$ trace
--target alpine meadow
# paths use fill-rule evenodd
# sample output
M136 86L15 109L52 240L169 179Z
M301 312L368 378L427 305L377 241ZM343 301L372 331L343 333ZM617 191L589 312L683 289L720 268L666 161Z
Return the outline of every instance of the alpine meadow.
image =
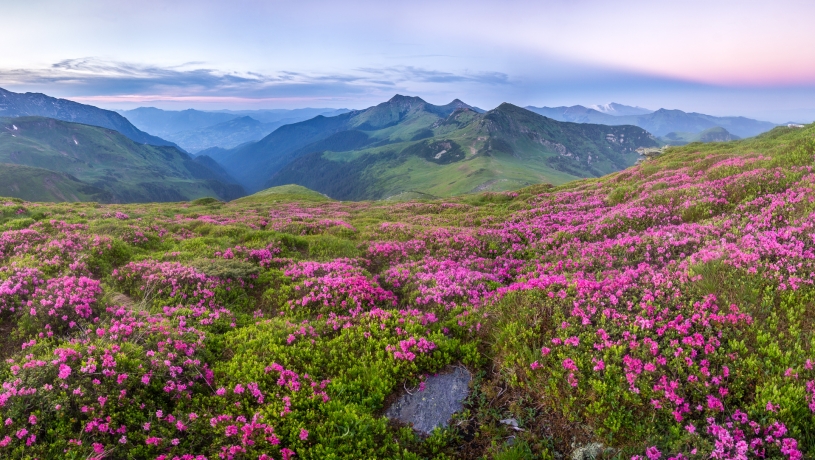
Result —
M814 5L797 0L733 3L728 0L570 2L419 0L409 5L358 0L282 2L192 0L121 2L45 0L4 6L0 82L0 459L29 460L431 460L815 460L815 53Z

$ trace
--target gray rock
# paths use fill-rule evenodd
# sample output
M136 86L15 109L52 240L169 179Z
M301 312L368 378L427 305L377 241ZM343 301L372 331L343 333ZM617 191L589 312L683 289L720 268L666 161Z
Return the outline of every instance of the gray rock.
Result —
M520 428L518 423L516 419L514 418L507 418L509 419L504 419L500 420L501 425L502 424L507 425L516 431L525 431L521 428Z
M605 448L603 444L599 443L590 443L574 450L572 454L572 460L593 460L605 453L608 449Z
M425 381L424 390L408 392L401 397L386 410L385 416L393 420L397 420L407 424L411 424L416 431L425 434L430 434L435 427L446 427L452 415L463 408L463 401L469 393L469 383L472 378L471 373L462 367L450 367L443 373L428 377Z

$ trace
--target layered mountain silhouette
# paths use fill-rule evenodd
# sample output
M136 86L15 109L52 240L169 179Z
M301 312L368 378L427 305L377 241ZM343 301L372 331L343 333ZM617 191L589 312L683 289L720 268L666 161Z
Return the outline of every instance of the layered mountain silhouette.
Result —
M440 106L430 104L420 98L397 95L388 101L373 107L332 117L319 116L309 120L280 127L262 140L229 150L210 151L211 156L251 192L271 186L293 183L305 186L337 199L375 199L414 193L442 196L485 190L507 190L538 182L562 183L580 177L598 176L633 165L638 157L636 148L659 145L648 132L635 126L606 126L559 122L510 104L503 104L494 110L483 112L459 100Z
M244 116L230 119L214 125L199 129L176 133L170 136L176 142L190 152L199 152L206 149L215 147L228 148L234 148L244 143L260 140L282 124L278 123L262 123L255 119L248 116Z
M161 146L176 146L175 144L158 137L146 133L138 129L125 118L116 112L63 99L54 98L40 93L16 93L0 88L0 117L13 117L36 116L101 127L117 131L137 143Z
M523 108L506 103L486 112L457 99L445 105L433 105L417 97L397 95L388 101L364 110L304 109L231 112L175 111L144 108L122 112L154 133L169 133L199 155L194 157L164 139L145 133L117 113L40 94L0 91L0 177L4 180L0 194L43 200L92 200L109 202L178 201L208 196L229 200L270 187L297 184L336 199L393 199L449 196L472 192L512 190L535 183L561 184L582 177L597 177L632 166L639 158L637 148L734 140L771 128L773 124L740 117L718 117L665 109L655 111L613 103L591 108L580 106L549 108Z
M189 152L196 153L212 148L233 148L245 143L260 140L281 126L306 120L319 115L332 116L347 112L347 109L331 109L317 108L233 111L204 111L192 109L180 111L170 111L149 107L143 107L119 112L140 129L176 143Z
M601 104L589 106L588 108L607 114L616 116L639 115L645 115L653 112L653 110L635 106L629 106L612 102L607 104Z
M656 136L663 136L671 132L694 133L700 133L708 129L718 127L724 128L730 133L739 137L751 137L768 131L777 125L773 123L755 120L743 117L718 117L697 113L689 113L679 110L660 109L652 112L638 107L625 106L621 104L612 103L604 106L607 110L602 111L578 105L569 107L540 107L526 106L527 109L555 120L582 123L590 123L610 125L632 125L641 127Z
M55 201L145 202L158 201L182 201L209 196L229 200L245 195L245 190L209 157L193 157L173 146L157 146L138 143L111 129L41 117L0 118L0 177L5 177L0 186L0 195L17 197L30 200Z

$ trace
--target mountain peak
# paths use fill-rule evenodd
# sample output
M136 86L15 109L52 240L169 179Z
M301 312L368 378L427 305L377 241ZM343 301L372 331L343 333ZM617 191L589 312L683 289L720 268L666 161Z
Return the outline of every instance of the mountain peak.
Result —
M389 104L398 103L427 103L423 99L413 96L408 96L397 94L391 98L388 102Z
M443 107L457 108L463 108L472 109L473 107L457 98L451 102Z
M528 111L528 110L507 102L503 102L498 106L490 112L495 111L514 111L521 110Z

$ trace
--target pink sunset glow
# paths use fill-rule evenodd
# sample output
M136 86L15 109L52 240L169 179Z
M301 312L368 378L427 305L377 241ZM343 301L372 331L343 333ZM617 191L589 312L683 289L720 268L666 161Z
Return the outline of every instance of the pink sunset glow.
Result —
M108 4L91 0L68 3L45 0L34 16L23 3L5 6L6 25L0 32L5 47L0 65L0 87L18 91L40 91L116 109L144 105L293 108L319 101L325 106L364 108L398 93L420 94L437 102L459 98L488 109L506 101L522 105L590 105L614 100L651 108L662 107L727 115L740 114L785 121L793 117L815 117L815 42L815 2L799 0L768 1L692 0L677 2L633 0L610 2L597 0L559 1L449 1L377 2L368 0L279 2L243 1L228 5L212 1L145 2Z

